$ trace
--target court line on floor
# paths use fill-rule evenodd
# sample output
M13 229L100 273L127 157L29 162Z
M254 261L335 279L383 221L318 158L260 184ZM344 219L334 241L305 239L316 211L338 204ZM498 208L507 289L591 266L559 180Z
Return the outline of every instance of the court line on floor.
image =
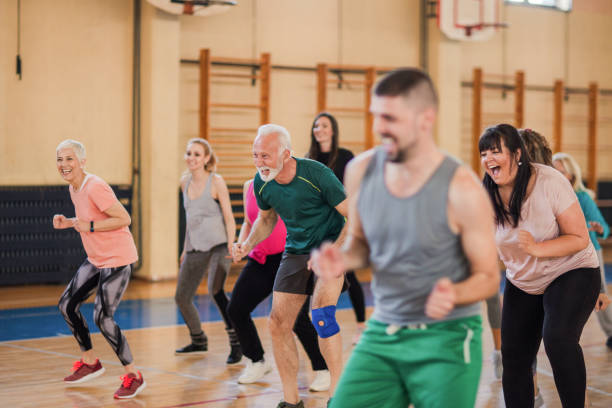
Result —
M176 405L166 406L160 408L181 408L192 407L200 405L205 405L211 403L227 401L232 401L240 399L244 399L267 395L280 394L283 392L279 390L277 391L271 391L252 394L245 394L208 400L189 402ZM309 387L299 387L299 391L304 391ZM305 397L307 395L300 394L301 397ZM307 397L312 397L312 394L308 394Z
M137 365L136 367L141 370L147 372L154 372L158 374L176 375L176 376L198 380L205 381L211 381L217 383L235 386L234 385L238 384L234 381L228 381L213 379L205 377L173 371L169 371L153 367ZM79 360L80 356L37 348L11 344L0 343L0 346L8 347L27 351L31 351L57 356ZM104 360L99 360L104 364L123 367L123 365L119 362ZM254 384L250 384L246 386L255 386L261 388L261 386ZM282 392L279 389L278 392Z
M612 393L607 392L591 386L590 387L587 383L587 389L590 391L604 395L610 397L612 397ZM552 378L554 378L553 373L544 369L539 368L538 366L537 371L537 372L543 374Z

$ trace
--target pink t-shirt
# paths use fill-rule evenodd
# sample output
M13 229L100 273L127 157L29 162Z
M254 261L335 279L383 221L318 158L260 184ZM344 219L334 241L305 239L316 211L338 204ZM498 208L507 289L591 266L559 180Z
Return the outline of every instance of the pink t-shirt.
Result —
M267 255L271 255L280 253L284 251L287 233L284 222L279 217L274 229L268 238L261 242L249 253L249 257L261 264L265 264ZM253 182L251 182L248 187L246 201L246 215L252 226L253 225L257 217L259 211L253 189Z
M580 268L598 267L598 260L596 252L590 240L588 246L575 254L561 257L539 258L528 255L518 247L518 230L526 230L532 234L536 242L549 240L559 237L560 231L556 218L577 201L577 197L568 180L554 168L540 164L533 164L536 174L536 180L532 192L523 203L521 210L521 218L516 228L511 227L508 223L504 226L497 225L496 242L500 257L506 268L506 276L517 287L530 294L542 294L550 283L565 272Z
M138 260L137 251L129 228L127 226L111 231L80 232L84 248L91 263L98 268L110 268L128 265ZM75 208L76 217L80 220L93 221L100 221L111 217L104 212L117 202L117 198L108 184L97 176L88 173L79 191L75 192L71 185L69 189L71 198Z

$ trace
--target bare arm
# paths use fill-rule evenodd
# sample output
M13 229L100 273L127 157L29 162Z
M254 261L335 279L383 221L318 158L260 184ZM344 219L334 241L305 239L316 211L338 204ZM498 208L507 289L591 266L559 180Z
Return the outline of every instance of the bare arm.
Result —
M426 303L426 313L430 318L439 319L447 315L456 305L469 304L485 299L493 295L499 288L499 274L494 235L494 216L489 199L480 183L472 172L464 167L460 167L455 174L449 188L448 217L451 230L459 234L463 251L469 263L470 276L462 282L453 283L447 278L440 279L435 285Z
M451 219L456 220L463 250L470 264L470 277L462 282L454 284L456 295L456 304L467 304L488 298L498 291L500 278L497 252L495 244L495 234L494 215L489 198L480 182L471 171L460 167L450 186L449 195Z
M227 241L228 249L230 249L235 240L236 230L236 225L231 206L230 198L226 183L221 176L215 174L214 178L215 194L219 201L222 212L224 218L227 237Z
M245 212L243 223L239 235L237 242L240 243L244 242L250 233L251 229L252 229L252 225L247 215L247 195L249 186L252 181L253 180L249 180L244 183L243 190L243 202L244 214Z
M371 150L360 155L349 163L345 171L345 188L347 192L347 204L348 210L347 223L345 227L346 231L346 238L342 247L343 259L345 265L348 270L363 268L369 266L369 246L366 240L357 206L361 182L364 174L375 151Z
M345 199L334 208L345 218L348 216L348 201L349 200ZM339 235L334 243L336 246L341 247L345 241L347 232L347 224L346 221Z
M528 231L522 230L519 233L519 246L529 254L538 257L560 257L574 254L587 247L590 241L584 216L581 209L578 201L577 201L560 214L556 218L560 231L559 237L550 240L539 242L535 242L534 238Z
M187 234L187 229L186 227L185 235L183 238L183 250L179 257L179 265L181 265L184 259L186 252L186 247L185 242ZM185 191L186 184L187 180L187 175L186 177L185 175L181 177L180 184L181 192L184 193Z
M245 240L239 243L234 243L232 250L232 256L234 261L237 262L247 255L254 247L269 236L272 232L278 220L278 216L276 212L272 207L268 210L259 210L258 216L253 224L249 234Z
M345 186L347 193L347 199L342 204L346 202L348 209L348 219L336 243L345 235L341 250L337 248L337 244L325 243L311 254L311 264L315 273L323 279L334 279L340 276L348 270L362 268L369 265L369 247L365 238L356 205L359 186L372 154L372 150L359 156L348 164L345 174Z
M94 231L99 232L115 230L131 224L131 217L118 200L111 207L103 212L110 217L108 218L94 222ZM77 218L72 218L71 220L75 229L80 232L86 232L90 230L90 220L81 220Z

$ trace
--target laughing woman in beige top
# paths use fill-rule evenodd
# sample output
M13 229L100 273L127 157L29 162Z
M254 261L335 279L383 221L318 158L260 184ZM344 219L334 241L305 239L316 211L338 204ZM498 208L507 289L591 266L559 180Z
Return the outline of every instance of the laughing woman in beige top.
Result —
M562 406L582 408L584 404L586 379L584 360L579 341L584 325L595 305L600 285L598 258L589 237L583 213L569 182L555 169L541 164L531 163L517 130L510 125L502 124L484 130L479 142L482 166L485 172L483 182L494 205L497 226L496 239L499 254L506 267L506 283L502 316L502 356L504 369L502 378L506 407L532 407L534 402L531 365L543 338Z

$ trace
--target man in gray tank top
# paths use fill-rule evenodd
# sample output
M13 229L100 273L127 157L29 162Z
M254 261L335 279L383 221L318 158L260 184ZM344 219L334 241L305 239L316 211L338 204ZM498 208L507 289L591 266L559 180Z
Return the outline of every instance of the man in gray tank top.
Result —
M375 303L375 312L344 370L330 407L406 407L412 403L416 407L474 407L482 363L480 302L498 291L499 277L494 239L493 212L487 195L473 172L439 150L433 141L433 130L437 112L437 96L430 78L418 69L399 69L388 74L375 87L370 109L374 117L374 130L381 135L382 146L363 153L350 163L345 176L349 207L348 234L342 250L326 243L311 255L315 272L322 280L338 278L347 270L370 266L373 271L372 289Z

